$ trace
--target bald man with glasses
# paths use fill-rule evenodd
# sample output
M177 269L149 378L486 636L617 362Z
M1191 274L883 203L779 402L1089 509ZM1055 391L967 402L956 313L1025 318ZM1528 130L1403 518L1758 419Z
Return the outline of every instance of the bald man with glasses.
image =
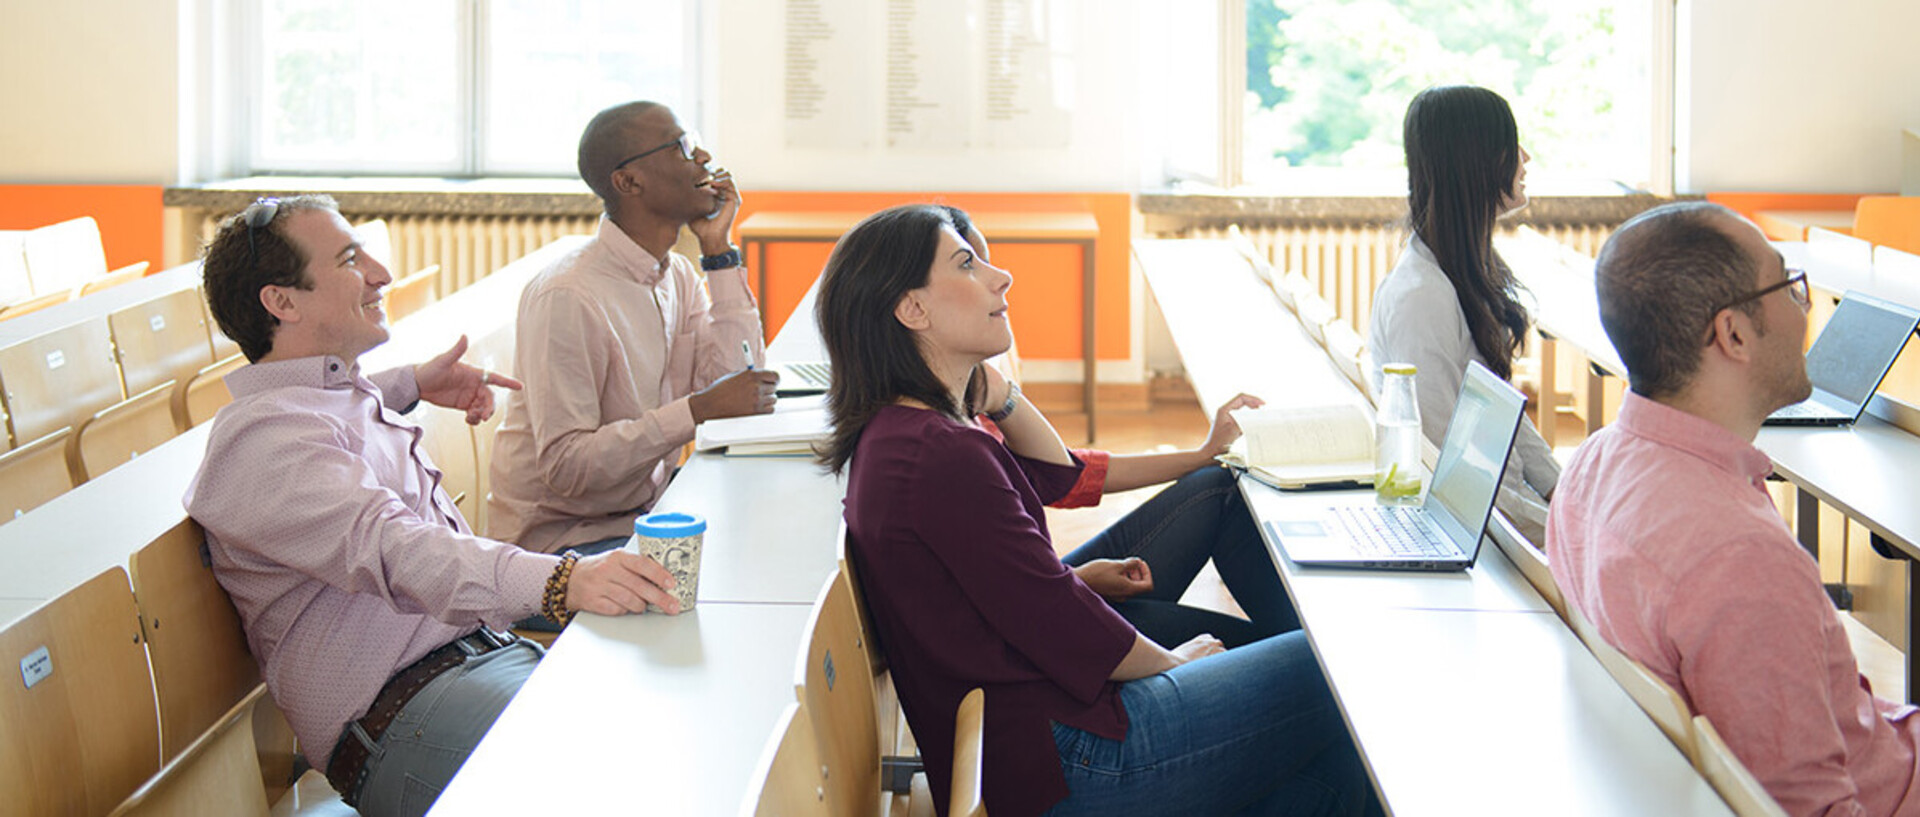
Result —
M672 474L678 453L703 420L771 412L777 376L755 365L762 353L762 325L739 251L728 238L742 199L730 174L712 166L712 156L666 106L646 101L611 107L592 118L578 144L578 172L605 205L594 240L540 273L522 293L518 314L516 367L527 388L510 396L492 460L491 534L539 551L590 554L622 545L636 516L650 509ZM699 264L671 250L684 227L699 240Z

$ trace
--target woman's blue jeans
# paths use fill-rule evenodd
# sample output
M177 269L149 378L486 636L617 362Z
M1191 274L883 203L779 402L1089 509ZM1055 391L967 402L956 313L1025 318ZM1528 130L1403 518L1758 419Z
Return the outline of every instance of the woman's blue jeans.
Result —
M1052 728L1071 795L1048 815L1344 815L1379 814L1380 806L1303 632L1296 631L1270 638L1122 685L1121 697L1131 723L1125 739L1117 742L1056 723Z
M1139 557L1148 563L1156 586L1150 593L1111 605L1144 635L1167 648L1173 648L1199 634L1210 633L1232 648L1299 628L1300 622L1230 470L1212 465L1190 472L1062 559L1073 567L1097 559ZM1177 604L1209 558L1248 620Z

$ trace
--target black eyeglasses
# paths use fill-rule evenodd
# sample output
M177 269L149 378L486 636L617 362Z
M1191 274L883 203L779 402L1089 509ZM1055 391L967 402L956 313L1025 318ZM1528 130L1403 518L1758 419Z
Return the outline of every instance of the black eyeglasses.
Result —
M1810 308L1811 300L1806 274L1803 270L1789 268L1785 279L1779 283L1750 292L1713 310L1709 315L1716 315L1721 311L1765 296L1781 289L1788 289L1791 297L1800 308L1805 309Z
M255 239L255 231L269 225L277 213L280 202L279 198L264 197L258 199L243 212L241 217L248 230L250 265L257 264L257 249Z
M652 154L678 145L684 158L693 161L695 152L702 146L699 135L693 131L685 131L674 140L630 156L616 164L611 170L617 171L628 164Z

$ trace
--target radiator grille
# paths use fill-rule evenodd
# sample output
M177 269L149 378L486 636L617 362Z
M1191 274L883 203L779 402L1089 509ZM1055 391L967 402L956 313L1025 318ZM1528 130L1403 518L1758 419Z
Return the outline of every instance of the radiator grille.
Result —
M396 277L436 264L441 268L435 292L442 296L462 288L562 236L593 233L597 225L597 216L495 216L405 215L374 213L343 213L355 225L381 218L387 225L392 252L387 264ZM202 240L210 239L217 227L218 220L210 215L201 221Z
M1278 271L1296 271L1310 280L1343 320L1364 337L1367 328L1372 296L1380 280L1391 271L1397 261L1407 233L1400 224L1320 223L1243 223L1237 226ZM1595 255L1611 231L1610 225L1530 225L1533 229L1588 256ZM1179 237L1223 239L1227 237L1226 225L1202 225L1189 228Z

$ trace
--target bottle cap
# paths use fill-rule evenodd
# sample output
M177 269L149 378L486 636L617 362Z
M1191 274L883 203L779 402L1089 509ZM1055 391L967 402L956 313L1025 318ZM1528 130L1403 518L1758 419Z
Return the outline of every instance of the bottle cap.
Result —
M1417 372L1417 368L1414 364L1408 363L1387 363L1382 365L1381 369L1384 374L1395 375L1415 375Z
M650 538L665 539L687 537L702 534L707 526L706 521L698 515L666 512L644 515L637 518L634 523L634 530L637 535Z

